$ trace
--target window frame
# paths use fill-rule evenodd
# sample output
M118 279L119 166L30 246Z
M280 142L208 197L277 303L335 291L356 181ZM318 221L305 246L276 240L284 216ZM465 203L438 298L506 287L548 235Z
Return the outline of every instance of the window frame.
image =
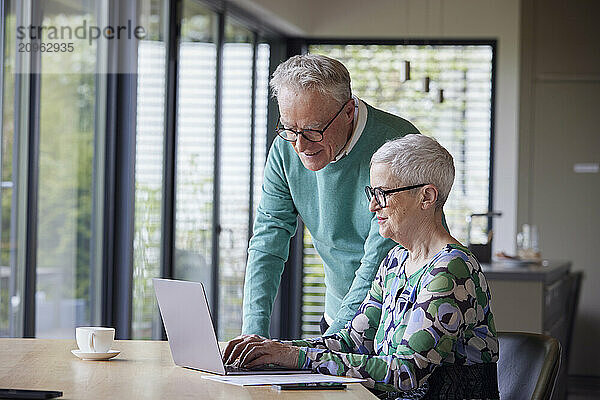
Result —
M259 43L266 42L274 48L282 45L281 35L278 31L250 16L240 8L224 1L196 0L194 1L218 15L216 50L215 130L214 135L213 182L213 192L211 260L211 296L209 300L214 329L218 333L219 313L219 263L220 227L221 159L221 140L223 80L223 51L225 43L225 30L226 20L230 19L253 32L253 68L251 96L252 107L251 146L250 152L251 158L250 181L248 242L251 235L254 205L254 141L256 116L254 112L256 89L256 69ZM166 19L169 21L166 38L167 56L167 69L165 87L165 127L163 151L163 190L161 210L161 240L160 273L162 278L174 278L176 265L175 254L176 202L177 178L176 174L177 158L177 89L180 54L179 49L180 30L182 14L182 0L171 0ZM105 316L113 309L113 321L122 320L128 339L131 335L132 307L131 289L133 275L127 271L131 283L128 297L121 296L121 301L126 300L127 308L108 304ZM267 128L268 136L274 136L270 121L275 118L272 114L271 100L269 98L267 116L268 124ZM166 339L164 328L152 330L152 339ZM113 274L113 286L120 279ZM267 140L267 153L272 141ZM114 269L118 270L121 276L123 268ZM132 157L135 163L135 150ZM126 226L121 231L130 229ZM135 128L131 134L136 135ZM133 188L131 196L135 196Z

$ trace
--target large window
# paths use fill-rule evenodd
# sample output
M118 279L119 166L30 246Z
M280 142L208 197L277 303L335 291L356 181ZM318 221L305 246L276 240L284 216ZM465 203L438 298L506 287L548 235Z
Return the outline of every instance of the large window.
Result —
M105 87L97 72L106 59L99 55L105 46L94 40L88 41L72 34L78 27L102 24L102 18L99 14L107 4L100 0L97 6L73 0L47 1L42 4L31 1L2 1L2 66L0 80L1 175L0 262L0 336L30 336L59 338L72 337L74 326L100 322L99 263L94 256L99 250L95 232L102 217L96 199L103 176L98 169L97 144L103 140L104 132L98 126L97 117L105 112L104 103L97 101L105 95Z
M492 74L493 46L489 44L392 45L374 44L367 45L357 44L343 45L316 44L309 47L309 52L324 54L340 60L350 71L353 93L369 104L409 120L424 134L435 137L454 157L456 172L454 185L444 210L450 231L459 241L466 243L467 236L465 218L472 213L487 212L490 206L490 171L492 128ZM306 230L304 237L303 303L302 326L303 335L310 336L318 333L318 323L324 307L324 291L322 262L312 247L310 235ZM486 242L487 221L482 218L474 222L472 240L478 242ZM409 63L410 75L406 75L406 62Z
M59 57L51 53L41 52L39 136L39 164L37 238L36 336L61 338L73 336L73 326L89 325L92 321L91 308L93 300L92 279L92 213L95 118L97 90L95 69L97 48L94 41L89 44L78 43L73 53L64 53ZM98 25L94 7L84 5L77 1L46 1L42 26L68 26L73 29L84 24ZM63 64L69 65L69 69L64 70Z
M221 337L233 337L240 332L244 274L249 233L250 197L250 179L252 127L252 88L253 36L251 32L228 19L225 28L225 41L223 57L223 112L221 144L221 170L220 221L221 235L219 243L219 333Z
M225 27L225 41L223 57L223 101L220 182L220 220L219 295L219 336L225 338L233 338L241 332L243 289L248 243L250 237L254 211L259 201L262 183L262 172L266 154L266 142L267 82L269 67L269 46L264 43L255 45L255 38L253 33L232 20L228 20ZM257 64L253 75L253 60ZM253 87L255 92L253 109Z
M247 249L254 210L262 182L262 171L266 155L267 84L269 67L269 44L257 42L258 35L234 19L226 16L195 0L184 0L182 4L177 53L176 82L168 83L165 59L168 46L160 35L140 42L138 58L136 181L136 212L134 254L133 338L160 337L160 327L151 279L162 275L161 256L165 250L162 234L172 228L174 237L173 267L170 272L172 278L203 282L220 339L228 339L240 334L243 287ZM164 143L168 128L164 117L170 93L175 93L176 117L174 207L174 227L164 226L164 177L168 174ZM153 18L160 21L162 8L150 6L160 1L152 0L146 9L156 14Z
M162 222L163 157L164 147L164 114L166 86L166 44L163 30L165 18L163 0L148 0L140 2L140 17L148 30L148 36L138 43L137 84L136 146L135 181L135 206L133 258L132 338L151 338L159 322L151 277L160 276L160 265Z
M179 55L180 59L178 79L178 139L176 207L176 250L175 257L176 263L175 276L180 279L204 282L208 298L212 300L212 261L214 173L217 52L218 14L192 1L184 1Z
M247 15L238 20L225 9L225 2L182 0L177 8L169 0L141 0L131 3L108 0L85 2L76 0L2 1L0 93L0 336L73 337L75 325L115 325L119 338L161 338L163 333L152 285L152 277L166 277L204 282L220 339L228 339L240 333L242 293L247 250L254 210L259 199L266 152L268 89L270 48L260 28ZM89 35L111 35L118 26L131 29L133 38L111 39ZM27 51L19 52L19 32L27 32ZM40 51L40 40L46 46L56 39L55 51ZM64 33L72 37L55 39Z

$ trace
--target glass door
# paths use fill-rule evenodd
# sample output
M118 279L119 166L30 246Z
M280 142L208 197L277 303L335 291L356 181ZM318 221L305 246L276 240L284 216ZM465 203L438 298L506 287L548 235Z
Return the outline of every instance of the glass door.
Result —
M15 27L16 23L14 10L10 6L10 2L6 1L1 3L3 8L0 12L2 20L2 25L0 33L0 171L0 337L17 335L16 328L17 322L16 307L11 306L16 300L16 271L11 260L11 231L13 211L14 178L13 173L14 120L15 60Z
M96 135L104 135L103 130L96 130L96 112L102 105L97 103L97 99L105 89L98 82L97 65L104 61L97 58L99 41L79 39L75 35L69 38L67 32L81 30L81 26L98 26L102 23L99 17L104 2L88 3L72 0L47 0L42 4L33 1L33 8L42 7L42 27L56 27L63 35L56 41L49 29L38 45L53 48L51 52L40 48L39 99L39 136L38 189L35 310L35 337L58 338L74 337L74 327L94 323L93 307L99 294L92 289L96 286L92 254L95 241L93 235L94 167Z

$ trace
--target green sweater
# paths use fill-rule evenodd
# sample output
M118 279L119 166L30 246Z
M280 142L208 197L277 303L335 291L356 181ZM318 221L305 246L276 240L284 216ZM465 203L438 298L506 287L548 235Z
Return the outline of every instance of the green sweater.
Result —
M364 187L370 184L370 160L373 153L386 141L418 131L410 122L367 105L367 121L360 138L346 156L316 172L305 169L291 144L277 138L270 150L265 168L262 198L256 214L253 237L250 242L245 281L243 309L244 313L242 330L244 334L257 334L268 337L272 305L279 286L284 264L288 257L290 239L297 229L297 215L301 217L312 236L314 246L324 263L326 292L325 301L325 313L335 319L327 333L337 333L354 315L367 294L381 261L396 243L379 235L377 219L369 209Z

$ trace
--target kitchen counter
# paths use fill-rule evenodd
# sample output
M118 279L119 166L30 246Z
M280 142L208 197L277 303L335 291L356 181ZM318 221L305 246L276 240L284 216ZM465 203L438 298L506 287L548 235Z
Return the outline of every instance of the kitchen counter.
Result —
M498 262L494 261L490 264L481 264L483 270L485 275L488 280L508 280L531 281L539 281L548 284L556 281L569 272L571 266L571 262L562 260L545 260L540 264L536 264L516 265L505 262Z
M482 266L492 296L491 305L497 331L508 331L541 333L555 337L561 342L563 351L563 359L566 360L565 345L569 337L569 332L571 328L569 315L574 311L569 308L571 292L569 273L572 262L559 260L549 260L539 264L516 265L503 262L493 262ZM565 398L566 362L560 369L557 388L553 400Z

